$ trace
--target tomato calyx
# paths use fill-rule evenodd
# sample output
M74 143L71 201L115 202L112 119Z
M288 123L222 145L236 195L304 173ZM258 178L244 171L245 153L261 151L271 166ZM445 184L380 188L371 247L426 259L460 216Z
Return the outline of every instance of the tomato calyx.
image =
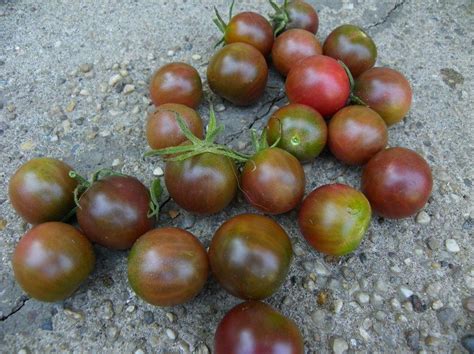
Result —
M279 34L283 31L287 25L291 20L287 8L288 4L288 0L284 0L283 4L280 6L272 0L268 0L270 4L275 11L274 15L269 15L272 21L274 26L274 34L276 38Z
M269 148L273 148L277 146L281 139L282 131L282 125L280 120L279 119L280 130L279 128L279 133L278 137L272 145L269 145L267 138L267 128L264 128L259 138L256 130L255 129L251 129L251 137L252 145L255 151L255 154L261 151Z
M350 85L350 94L349 98L348 103L352 104L361 105L369 108L368 104L356 95L354 94L355 88L355 81L353 76L346 64L341 60L337 60L340 65L342 66L346 73L348 77Z
M213 22L215 23L218 28L223 34L222 38L214 45L216 49L219 45L224 44L225 40L225 34L227 30L228 24L223 19L216 7L214 5L215 18L213 18ZM233 0L229 8L229 22L232 18L232 14L235 1L236 0Z

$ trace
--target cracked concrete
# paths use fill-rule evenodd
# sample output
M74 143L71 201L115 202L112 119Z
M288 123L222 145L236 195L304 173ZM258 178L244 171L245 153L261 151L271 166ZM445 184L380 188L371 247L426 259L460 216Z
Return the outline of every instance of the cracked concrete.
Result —
M382 25L388 21L396 12L398 10L405 4L406 0L404 0L400 2L395 4L392 8L390 8L386 15L380 20L374 23L367 26L366 28L369 29Z

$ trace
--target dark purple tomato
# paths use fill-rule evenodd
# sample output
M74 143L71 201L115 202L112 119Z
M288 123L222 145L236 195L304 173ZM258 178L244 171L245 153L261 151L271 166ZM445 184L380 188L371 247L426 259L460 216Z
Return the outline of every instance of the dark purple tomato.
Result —
M242 12L232 17L232 18L228 24L224 35L224 39L227 44L240 42L248 44L254 47L262 53L266 57L271 51L274 39L273 30L271 24L260 14L253 12Z
M169 227L151 230L139 238L133 246L128 257L128 277L130 285L136 294L149 303L159 306L171 306L184 303L195 297L202 289L208 277L209 269L208 257L205 248L193 234L178 228Z
M377 58L377 49L375 44L371 37L360 28L350 24L345 24L338 27L332 31L324 42L323 51L324 55L343 61L354 77L358 77L361 74L374 66Z
M188 127L195 136L201 139L203 138L203 124L200 116L195 110L186 106L179 104L165 104L158 107L157 110L149 115L146 128L146 135L149 146L153 149L159 149L173 146L177 146L186 141L187 139L182 132L177 122L176 116L179 115L185 122Z
M294 29L302 29L310 32L316 35L319 25L319 18L316 11L309 3L298 0L290 1L282 6L280 10L272 17L274 21L274 26L276 30L282 25L285 30Z
M78 183L69 177L69 172L73 170L70 166L59 160L51 158L34 158L22 165L14 174L11 178L9 184L9 197L13 207L20 216L28 222L32 224L37 224L49 221L61 221L75 206L73 193Z
M155 72L151 80L150 87L150 96L153 103L157 106L167 103L175 103L184 105L194 109L198 106L201 101L203 95L201 78L195 68L185 63L176 62L164 65Z
M237 105L242 106L250 105L256 101L262 96L267 82L268 74L268 68L264 56L256 49L250 45L243 43L232 43L220 49L210 60L207 70L208 83L212 91L218 95Z
M431 170L425 159L415 152L409 149L400 147L395 147L380 151L368 162L363 171L362 178L362 190L368 199L374 211L378 214L386 218L397 219L412 216L424 207L431 193L433 184Z
M16 280L26 293L37 300L51 302L63 300L73 294L86 279L93 270L95 262L95 255L91 244L87 238L76 229L70 225L58 222L46 222L32 228L21 238L14 251L12 261L13 269Z
M331 151L336 158L349 165L362 165L366 163L378 152L386 147L388 140L388 134L386 125L384 121L376 112L369 108L364 106L349 106L342 109L333 116L329 123L328 145Z
M410 108L412 100L412 90L408 81L399 71L388 68L373 67L359 76L355 83L355 87L354 94L362 100L371 108L377 112L384 120L388 127L402 120L408 112Z
M322 54L322 48L320 42L315 36L315 35L305 30L299 29L293 29L286 31L276 38L272 50L272 60L274 65L278 72L284 76L287 76L291 68L295 66L302 59L316 55Z
M323 118L317 111L310 107L305 105L292 103L279 109L273 113L267 124L267 140L271 146L280 136L280 140L277 146L293 155L300 161L304 162L311 161L319 155L325 146L327 137L327 125Z
M255 214L240 214L226 221L215 233L209 248L209 259L212 273L225 290L238 298L257 300L268 297L278 290L285 280L292 258L292 249L291 242L285 231L278 223L267 217Z
M364 194L344 184L330 184L319 187L314 190L305 198L299 213L298 220L301 232L309 244L320 252L330 255L337 256L341 256L354 251L359 245L370 223L371 217L371 207Z
M248 202L258 209L270 214L279 214L287 212L296 207L301 201L304 195L305 183L305 176L304 171L298 159L286 151L282 149L274 147L265 149L257 153L250 159L244 165L241 176L241 188L244 195Z
M148 217L150 198L149 190L136 178L129 176L110 176L94 182L80 198L77 213L78 223L85 234L91 241L112 249L129 249L137 239L152 228L154 224L154 219Z
M215 354L300 354L304 354L304 343L302 335L295 322L263 302L253 301L247 301L236 306L227 313L218 325L214 338L215 344Z
M304 104L312 107L318 111L322 116L331 116L347 104L350 93L350 84L348 76L344 69L335 59L321 55L317 55L301 60L289 73L286 80L286 92L290 102Z
M188 211L200 214L211 214L219 212L223 209L232 201L236 194L238 185L238 175L237 168L233 160L225 156L208 153L204 153L192 157L182 161L167 161L165 169L165 183L169 194L179 206Z

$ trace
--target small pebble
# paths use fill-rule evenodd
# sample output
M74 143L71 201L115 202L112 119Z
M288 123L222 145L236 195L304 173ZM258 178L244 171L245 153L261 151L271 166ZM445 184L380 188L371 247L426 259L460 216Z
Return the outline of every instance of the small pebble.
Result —
M166 334L169 339L174 341L175 339L176 341L177 336L176 332L173 330L169 328L168 327L165 331Z
M129 305L128 307L127 305L126 312L131 313L133 313L135 311L136 307L135 305Z
M470 296L470 297L464 299L463 302L463 306L468 312L473 313L474 313L474 296ZM1 219L0 221L0 226L1 224ZM1 230L1 225L0 228Z
M26 141L20 145L20 149L23 151L27 151L32 150L35 146L36 144L34 142L30 141Z
M386 318L386 314L382 311L377 311L375 314L375 318L380 321L384 321Z
M434 347L439 346L440 342L441 344L440 338L439 338L435 336L430 335L425 338L425 344L429 346Z
M356 295L356 301L362 306L366 304L370 301L370 297L369 294L362 292L358 292Z
M18 354L29 354L29 351L26 349L22 349L24 348L20 349L17 353Z
M442 309L440 309L437 313L437 317L440 323L442 323L445 327L449 327L456 321L457 317L456 311L452 308L450 307L446 307Z
M118 337L120 332L118 328L114 326L107 326L106 329L106 334L107 338L111 340L112 341L116 340Z
M128 77L129 74L127 70L125 69L120 69L119 72L122 77Z
M217 104L215 108L216 113L217 112L220 112L225 111L226 107L222 104Z
M337 337L333 339L332 344L332 349L334 354L342 354L348 350L349 349L349 345L348 344L343 338Z
M413 307L414 311L419 313L425 311L427 306L422 301L416 294L410 296L410 301Z
M120 165L121 164L121 160L119 159L114 159L112 162L112 166L115 167Z
M456 240L452 239L447 239L445 243L447 251L452 253L456 253L460 251L460 248Z
M145 354L145 351L143 349L139 348L135 350L134 353L135 354Z
M314 264L314 269L316 273L317 274L321 276L326 276L330 275L330 272L325 265L324 265L320 262L316 261Z
M114 75L109 79L109 83L108 81L109 86L114 87L116 84L122 80L122 76L120 74L116 74Z
M429 215L424 211L421 211L416 217L416 222L423 225L428 224L429 224L431 219Z
M436 311L440 309L444 306L443 302L440 301L440 300L436 300L432 303L431 308Z
M388 286L382 279L378 279L375 284L375 289L382 293L384 293L388 291Z
M172 50L168 50L167 52L167 56L170 57L174 56L175 54L176 53Z
M90 94L91 93L87 90L85 89L81 89L83 90L80 90L79 94L82 96L89 96Z
M192 57L193 60L197 61L201 59L202 58L201 55L197 54L193 54Z
M111 300L105 300L102 305L98 312L99 312L102 318L106 320L108 320L112 319L115 313L114 312L113 304Z
M82 73L87 73L91 71L93 67L93 65L89 63L82 63L84 64L80 64L79 68Z
M295 255L297 256L301 256L304 255L304 251L301 246L297 245L295 245L293 250Z
M6 107L9 112L11 113L15 111L16 109L15 105L11 103L8 103Z
M202 343L198 345L193 352L193 354L209 354L210 352L209 348L203 343Z
M166 315L167 319L172 323L174 323L176 320L176 315L170 312L167 312Z
M333 304L333 310L335 314L337 314L341 312L343 305L343 301L339 299L336 299Z
M413 295L413 291L407 288L402 286L399 290L400 290L400 293L403 298L406 299Z
M153 175L156 176L163 176L164 174L164 172L162 168L160 167L156 167L153 171Z
M135 91L135 86L131 84L126 84L128 85L125 85L122 92L125 94L129 94Z
M405 333L405 336L407 343L408 346L411 350L416 351L420 349L420 335L419 331L415 330L410 330Z
M64 308L64 313L68 316L73 318L77 320L79 320L83 319L84 316L80 313L66 308L65 310Z
M70 101L67 105L65 109L67 112L71 112L75 109L76 105L77 104L75 100L71 100L73 101Z
M7 221L4 219L0 219L0 230L1 232L4 228L5 230L6 224L7 226Z

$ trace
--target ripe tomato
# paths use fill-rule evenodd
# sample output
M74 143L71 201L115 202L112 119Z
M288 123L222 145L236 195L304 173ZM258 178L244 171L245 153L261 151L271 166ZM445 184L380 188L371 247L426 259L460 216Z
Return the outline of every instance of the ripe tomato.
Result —
M212 91L218 95L239 106L244 106L252 104L262 96L267 82L268 74L268 68L264 57L256 48L244 43L232 43L220 49L210 60L207 70L207 76L209 85Z
M297 159L292 155L286 151L276 147L262 150L256 154L246 162L243 168L241 176L241 188L244 195L248 202L258 209L271 214L279 214L287 212L291 210L297 206L303 198L305 186L305 176L303 168Z
M412 100L412 91L409 83L405 77L398 71L388 68L373 67L359 76L355 83L355 87L354 94L362 100L371 108L377 112L384 120L388 127L402 120L408 112L410 108Z
M331 116L347 104L350 93L350 84L348 76L344 69L335 59L321 55L305 58L297 64L289 73L285 85L287 95L291 103L299 103L308 105L314 108L323 116Z
M170 306L184 303L190 300L200 292L208 278L209 268L206 250L195 236L183 229L169 227L152 230L140 237L131 249L128 259L128 277L130 285L137 295L151 304L159 306Z
M415 152L409 149L400 147L395 147L380 151L368 162L363 171L362 178L362 190L370 202L375 212L383 217L395 219L408 217L418 212L426 203L431 193L433 183L431 171L429 166L425 159Z
M387 145L388 139L388 134L386 125L384 121L376 112L369 108L364 106L349 106L342 109L333 116L329 123L328 145L334 156L345 163L351 165L362 165L369 161L373 156Z
M75 206L73 193L78 183L69 177L69 173L72 169L70 166L59 160L50 158L35 158L22 165L14 174L10 179L8 193L13 207L20 216L28 222L33 224L37 224L49 221L61 221Z
M176 119L177 114L183 119L188 127L195 136L201 139L203 138L203 124L200 116L196 111L186 106L179 104L165 104L158 107L157 110L149 115L146 130L146 135L149 146L153 149L159 149L173 146L177 146L187 140L180 128Z
M286 2L280 7L270 0L271 5L277 12L271 17L274 21L275 33L277 36L282 30L297 29L302 29L310 32L316 35L319 25L319 18L316 11L309 3L299 0L292 1Z
M301 60L308 57L322 54L322 48L318 39L311 33L305 30L299 29L292 29L284 32L279 36L276 39L272 49L272 60L274 65L278 72L284 76L287 76L290 69L296 65Z
M340 184L332 184L322 186L312 191L305 199L300 210L298 220L301 232L310 245L320 252L331 255L338 256L342 256L355 250L359 245L370 223L371 217L371 208L369 202L362 193L346 185Z
M94 242L111 249L129 249L138 238L153 227L155 221L148 217L150 198L148 189L136 178L129 176L110 176L94 182L80 198L77 213L78 222L87 237Z
M13 270L17 281L24 291L37 300L51 302L63 300L72 295L93 270L95 261L94 251L88 239L72 226L58 222L46 222L32 228L21 238L14 251L12 261Z
M282 107L273 113L267 124L267 140L271 146L280 136L278 147L285 150L293 155L300 161L304 162L311 161L319 155L325 146L327 137L327 126L322 116L315 110L308 106L300 104L291 104Z
M304 342L300 331L295 322L281 314L281 313L264 303L256 301L248 301L236 306L227 313L221 321L218 326L214 337L216 354L258 354L262 353L297 354L304 354Z
M288 272L292 257L292 249L291 242L283 228L269 217L253 214L241 214L226 221L215 233L209 248L209 259L212 272L219 283L230 293L238 298L259 300L272 295L283 283Z
M185 105L191 108L196 108L201 101L203 93L201 79L196 69L185 63L177 62L167 64L158 69L152 77L150 85L150 96L153 103L157 106L167 103L176 103Z
M371 37L360 28L356 26L348 24L346 24L336 28L332 31L324 42L323 51L324 55L326 55L336 59L342 60L349 69L352 75L356 77L374 66L377 56L377 49L375 44Z

